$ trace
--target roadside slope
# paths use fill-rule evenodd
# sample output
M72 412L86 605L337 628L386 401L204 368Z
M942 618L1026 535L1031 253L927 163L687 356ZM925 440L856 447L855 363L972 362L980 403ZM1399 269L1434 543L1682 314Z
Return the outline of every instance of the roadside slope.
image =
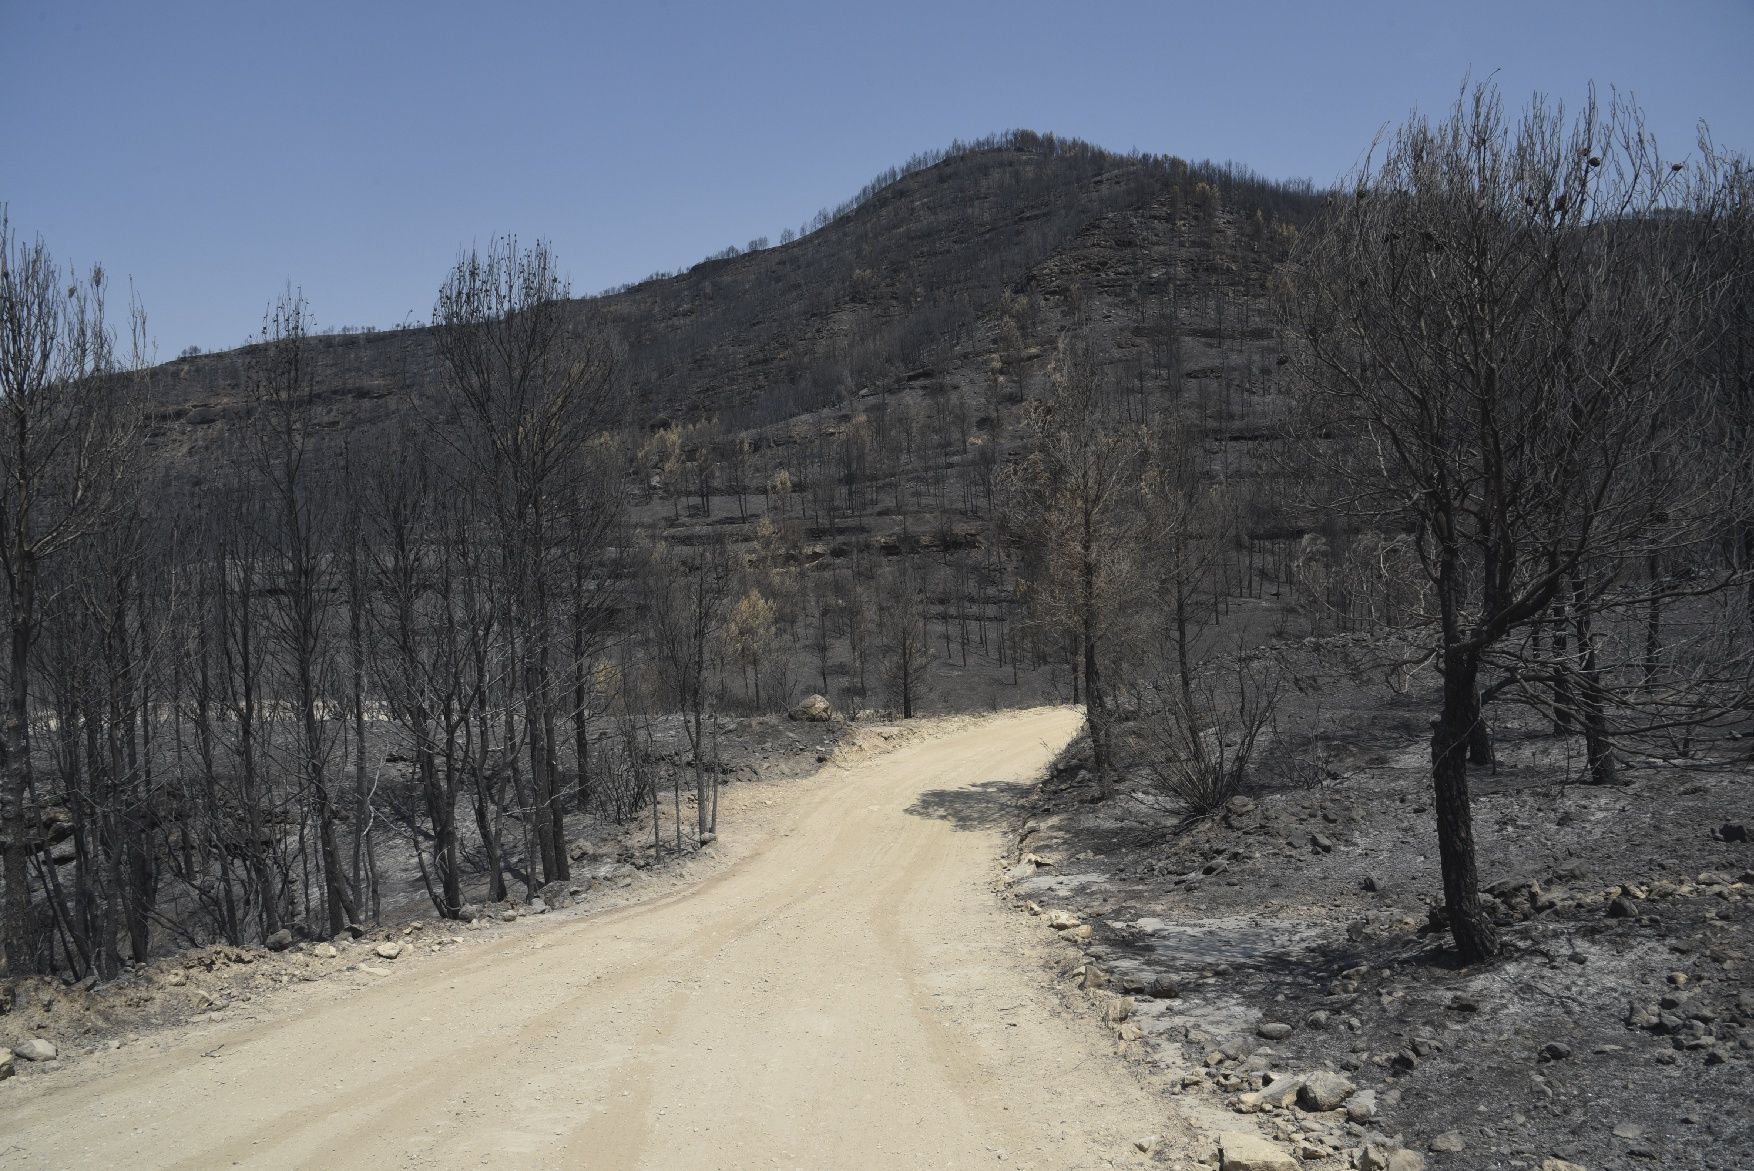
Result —
M816 777L747 858L685 894L541 927L495 948L447 955L330 1002L288 1002L262 1018L102 1056L12 1089L0 1113L8 1166L392 1166L811 1167L1012 1166L1067 1169L1142 1162L1132 1140L1158 1133L1181 1145L1163 1103L1107 1057L1098 1031L1054 1012L1030 965L1018 962L1037 936L990 893L997 839L973 819L933 815L971 785L1031 777L1072 736L1082 717L1068 709L1043 709L996 718Z

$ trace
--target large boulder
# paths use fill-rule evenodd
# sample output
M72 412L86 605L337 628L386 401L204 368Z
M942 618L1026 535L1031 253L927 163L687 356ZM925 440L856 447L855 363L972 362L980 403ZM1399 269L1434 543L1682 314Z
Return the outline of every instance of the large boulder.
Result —
M1356 1091L1353 1083L1337 1073L1322 1071L1306 1076L1299 1089L1297 1099L1298 1105L1308 1112L1323 1112L1338 1109Z
M828 722L834 714L831 704L825 697L819 694L811 694L799 702L789 713L789 718L796 721L817 722Z

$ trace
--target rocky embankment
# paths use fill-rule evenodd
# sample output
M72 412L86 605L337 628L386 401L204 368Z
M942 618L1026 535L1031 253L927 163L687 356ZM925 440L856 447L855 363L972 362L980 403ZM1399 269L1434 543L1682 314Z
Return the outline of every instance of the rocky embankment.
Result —
M1562 743L1536 735L1504 738L1499 771L1480 780L1475 817L1488 905L1505 941L1504 955L1485 966L1457 967L1434 902L1439 886L1421 743L1363 755L1319 785L1235 798L1220 817L1178 827L1141 791L1097 802L1074 754L1029 797L1008 890L1054 936L1060 984L1110 1026L1119 1049L1190 1101L1220 1107L1273 1141L1276 1158L1208 1153L1222 1167L1357 1168L1361 1171L1561 1171L1656 1167L1725 1171L1754 1165L1754 990L1754 860L1743 819L1749 778L1741 762L1635 769L1613 789L1573 784Z

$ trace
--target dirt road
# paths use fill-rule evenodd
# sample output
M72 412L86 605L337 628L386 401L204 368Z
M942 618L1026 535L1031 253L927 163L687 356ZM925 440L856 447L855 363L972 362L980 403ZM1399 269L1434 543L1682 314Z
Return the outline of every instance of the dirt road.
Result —
M0 1166L45 1168L234 1166L676 1168L1074 1168L1143 1165L1132 1140L1157 1133L1178 1142L1169 1110L1119 1066L1092 1024L1053 1013L1035 959L1041 924L1001 907L991 888L999 836L981 825L983 782L1025 779L1043 766L1079 725L1076 712L1044 709L986 720L847 767L832 766L798 787L764 825L750 818L744 858L703 882L621 910L554 917L488 945L454 949L356 988L266 1001L259 1019L163 1037L0 1087Z

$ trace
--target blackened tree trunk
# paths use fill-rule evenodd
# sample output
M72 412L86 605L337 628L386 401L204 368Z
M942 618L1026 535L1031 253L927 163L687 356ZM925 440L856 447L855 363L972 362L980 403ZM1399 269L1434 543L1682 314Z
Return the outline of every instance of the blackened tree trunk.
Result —
M1481 906L1472 826L1467 754L1477 711L1476 685L1477 665L1469 654L1451 651L1445 655L1442 706L1433 731L1431 753L1442 880L1451 933L1463 963L1474 963L1494 955L1498 947L1496 932Z

